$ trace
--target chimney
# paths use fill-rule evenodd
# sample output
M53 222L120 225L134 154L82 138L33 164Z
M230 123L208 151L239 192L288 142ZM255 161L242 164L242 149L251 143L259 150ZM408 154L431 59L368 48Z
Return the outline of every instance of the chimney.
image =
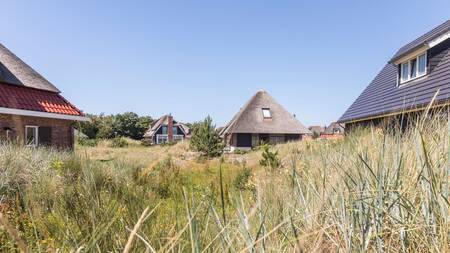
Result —
M173 142L173 133L174 135L173 128L173 117L170 113L168 116L168 140L169 142Z

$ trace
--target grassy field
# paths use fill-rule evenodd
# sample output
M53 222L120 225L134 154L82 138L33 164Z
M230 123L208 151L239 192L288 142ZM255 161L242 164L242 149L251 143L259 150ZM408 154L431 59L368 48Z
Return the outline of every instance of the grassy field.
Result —
M449 141L447 121L438 119L428 119L407 132L366 129L353 133L342 140L328 141L323 140L284 144L275 147L283 164L280 168L272 171L260 166L261 152L255 151L245 154L230 154L211 160L200 159L195 152L190 151L187 143L161 147L145 147L135 144L125 148L111 148L103 142L96 147L77 147L75 154L30 149L0 144L0 253L26 248L33 252L299 252L363 252L367 251L420 252L450 252L450 226Z

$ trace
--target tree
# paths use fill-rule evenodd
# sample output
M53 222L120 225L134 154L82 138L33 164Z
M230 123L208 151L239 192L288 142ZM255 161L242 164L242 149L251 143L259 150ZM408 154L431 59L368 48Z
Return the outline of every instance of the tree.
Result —
M199 152L204 156L209 157L213 157L220 156L223 152L224 145L219 135L216 130L216 126L212 124L212 119L209 115L204 121L197 123L193 124L192 135L190 143L191 148Z
M142 139L145 133L150 127L153 122L153 119L149 116L143 116L141 117L140 117L138 122L137 123L138 132L139 134L137 139Z
M259 162L261 166L263 166L267 168L271 171L275 171L277 169L281 166L281 161L278 156L278 151L273 151L272 152L271 147L269 144L266 144L262 145L262 158Z
M95 115L89 114L90 122L83 122L79 124L79 130L86 135L91 139L101 138L106 139L114 138L119 136L123 137L127 137L138 140L142 139L145 132L150 126L153 120L150 116L145 116L139 117L136 113L130 112L126 112L122 114L110 115Z
M90 139L94 139L96 138L99 131L99 117L95 115L89 114L87 116L90 120L91 121L79 122L77 126L79 131L84 134Z

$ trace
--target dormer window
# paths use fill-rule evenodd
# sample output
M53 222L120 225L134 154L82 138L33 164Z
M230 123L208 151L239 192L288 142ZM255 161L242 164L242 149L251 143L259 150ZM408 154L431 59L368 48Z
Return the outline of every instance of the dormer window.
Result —
M423 76L426 75L427 65L427 55L428 54L424 53L403 63L401 63L400 68L400 84L410 81Z
M270 108L264 108L262 109L263 117L264 119L268 119L272 118Z

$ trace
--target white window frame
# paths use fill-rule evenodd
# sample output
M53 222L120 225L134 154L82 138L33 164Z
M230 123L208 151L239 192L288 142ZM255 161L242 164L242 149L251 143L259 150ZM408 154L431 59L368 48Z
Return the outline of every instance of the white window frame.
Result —
M427 51L423 53L418 55L417 56L410 59L401 63L400 66L399 85L401 85L410 81L417 79L426 75L428 71L428 66L427 61L428 63L427 55ZM421 56L425 56L425 69L424 73L419 73L419 59ZM416 75L415 77L411 77L411 72L412 64L411 64L413 60L416 60ZM408 64L407 78L405 79L403 76L403 72L405 64Z
M262 112L263 116L264 119L268 119L272 118L271 112L270 108L262 108ZM266 112L268 113L267 117L265 113Z
M157 134L156 137L156 142L157 144L161 144L168 143L169 142L168 135L166 134Z
M39 143L39 127L37 126L32 126L29 125L25 126L25 142L27 146L32 147L37 147ZM35 137L34 143L28 143L28 130L29 128L34 129Z
M184 140L184 136L182 135L180 135L176 134L178 135L173 135L173 141L175 142L179 141L183 142Z

